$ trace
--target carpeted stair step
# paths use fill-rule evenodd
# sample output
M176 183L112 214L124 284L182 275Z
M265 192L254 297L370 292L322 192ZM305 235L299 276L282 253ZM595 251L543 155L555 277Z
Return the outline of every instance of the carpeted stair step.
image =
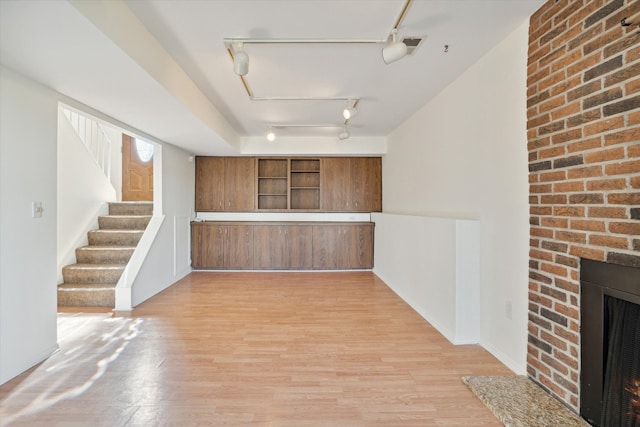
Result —
M94 284L117 284L118 281L123 272L126 265L124 264L73 264L63 268L62 273L64 281L64 284L81 283Z
M131 257L136 247L116 246L86 246L76 249L76 261L80 264L126 264Z
M88 232L88 240L90 246L137 246L138 243L144 232L143 230L93 230Z
M115 284L71 283L73 284L64 284L58 285L57 296L58 302L58 306L63 306L68 307L72 306L79 307L115 307Z
M102 216L98 217L99 228L102 229L117 230L121 230L125 229L130 230L145 230L151 218L151 215L111 215L107 216Z
M109 215L153 215L153 202L109 202Z
M62 272L64 283L58 285L58 305L80 307L86 306L115 307L115 287L152 217L153 211L153 202L111 202L109 206L109 215L98 217L99 229L87 232L89 245L76 249L76 256L77 264L70 265L63 268Z

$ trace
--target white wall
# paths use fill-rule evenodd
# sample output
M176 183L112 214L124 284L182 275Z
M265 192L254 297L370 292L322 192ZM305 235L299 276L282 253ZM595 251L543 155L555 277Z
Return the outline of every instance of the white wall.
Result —
M44 359L57 348L56 307L56 151L57 101L55 93L4 68L0 68L0 299L0 384L5 382ZM44 209L42 218L31 218L31 201L41 201Z
M242 137L242 154L257 156L292 156L296 155L307 156L332 156L336 155L371 156L380 156L387 152L387 137L352 137L345 140L339 140L337 134L333 136L311 137L296 137L276 136L276 141L268 142L265 136Z
M528 236L528 204L526 118L526 77L528 21L515 31L403 124L389 136L387 155L383 159L383 210L388 213L403 213L454 218L471 218L480 220L481 257L480 261L481 319L480 343L514 371L521 374L526 370ZM506 316L506 305L509 301L512 305L511 319Z
M116 191L101 169L93 159L91 155L63 113L61 108L58 114L58 145L57 156L58 168L57 179L58 197L57 202L58 222L57 233L58 237L57 252L57 283L63 283L61 268L76 262L75 255L75 249L88 244L87 231L98 228L98 215L106 215L108 211L107 201L117 201Z
M195 164L190 154L174 146L167 144L163 144L160 150L156 149L155 155L157 160L161 159L162 167L160 171L154 166L154 185L156 189L155 195L161 192L161 203L164 220L156 237L133 284L131 299L132 305L136 306L169 286L191 272L190 261L190 221L194 214ZM158 215L154 210L154 216Z
M479 221L377 213L371 213L372 219L375 224L375 248L374 273L379 277L443 335L454 344L474 344L479 342L480 303L479 276Z

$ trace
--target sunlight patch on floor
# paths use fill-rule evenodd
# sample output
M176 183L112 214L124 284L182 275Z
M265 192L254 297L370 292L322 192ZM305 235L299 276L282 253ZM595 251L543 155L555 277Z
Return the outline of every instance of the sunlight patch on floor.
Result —
M8 425L21 417L38 413L66 399L72 399L86 392L99 380L130 343L139 335L143 319L114 317L109 313L58 313L58 331L60 350L33 370L24 380L9 393L0 409L1 425ZM12 402L25 402L24 396L33 395L29 405L20 407Z

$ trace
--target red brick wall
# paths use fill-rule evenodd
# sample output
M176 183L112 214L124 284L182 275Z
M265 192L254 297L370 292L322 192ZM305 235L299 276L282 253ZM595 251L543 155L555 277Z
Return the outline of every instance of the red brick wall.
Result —
M585 258L640 267L640 30L636 27L621 28L621 20L640 11L640 0L549 0L531 17L529 39L528 82L528 131L530 202L530 245L528 375L554 395L576 410L579 405L579 259Z

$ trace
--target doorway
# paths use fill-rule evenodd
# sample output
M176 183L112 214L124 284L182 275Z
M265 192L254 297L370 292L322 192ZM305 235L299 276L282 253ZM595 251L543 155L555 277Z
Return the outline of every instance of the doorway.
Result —
M122 136L122 201L153 201L153 166L154 144L130 136L123 133Z

